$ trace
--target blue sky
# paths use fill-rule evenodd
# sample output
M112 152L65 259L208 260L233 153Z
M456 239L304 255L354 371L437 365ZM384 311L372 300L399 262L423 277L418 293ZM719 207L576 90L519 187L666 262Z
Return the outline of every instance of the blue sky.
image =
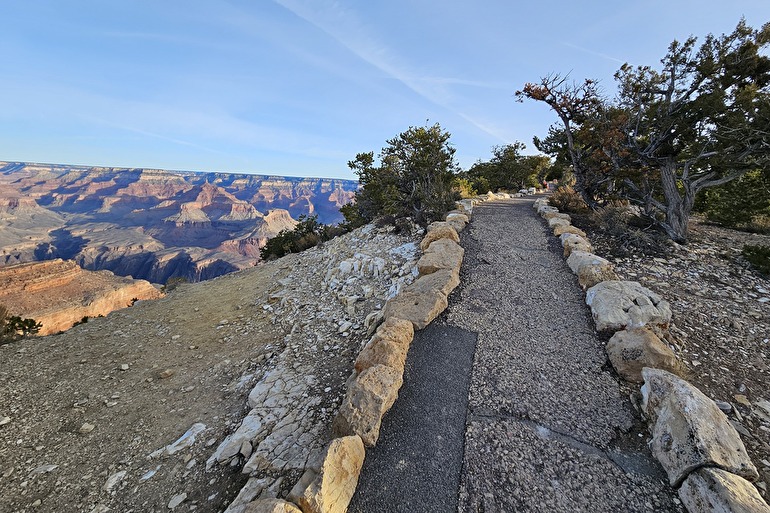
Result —
M450 132L460 165L467 168L476 160L490 158L491 147L522 140L533 154L532 135L543 135L555 118L543 104L516 103L512 94L525 84L551 72L571 73L572 78L596 77L610 94L614 89L612 76L622 63L657 65L671 40L731 32L742 15L755 28L770 20L768 0L647 1L519 2L508 0L445 1L425 0L151 0L5 0L0 3L0 63L0 160L307 176L355 178L345 164L359 152L381 150L386 141L411 126L438 123Z

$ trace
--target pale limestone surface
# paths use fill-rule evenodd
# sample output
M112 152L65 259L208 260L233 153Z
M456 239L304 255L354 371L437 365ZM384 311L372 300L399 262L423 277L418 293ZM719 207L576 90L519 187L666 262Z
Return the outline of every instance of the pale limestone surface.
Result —
M616 332L607 343L606 348L610 361L618 374L627 381L638 383L644 382L642 375L642 369L646 367L662 369L675 373L682 367L673 351L650 330L642 328L632 328Z
M726 416L712 400L686 381L664 370L645 368L642 373L645 383L642 388L643 402L642 407L651 420L652 441L650 445L652 452L667 472L670 484L677 486L694 470L703 466L711 466L721 468L752 481L758 478L757 470L748 456L741 438Z
M671 319L671 310L669 304L657 294L635 282L619 281L612 280L602 282L590 288L586 293L586 302L591 308L597 331L601 332L610 331L618 331L627 327L639 327L647 325L663 327L667 327Z
M423 329L442 312L446 309L448 302L447 296L438 289L436 282L437 278L427 275L419 278L407 287L397 296L389 300L384 309L385 319L392 316L411 321L415 330ZM450 274L449 279L453 279L455 271L443 270ZM441 273L439 278L445 274Z
M560 241L563 247L563 254L565 258L570 256L573 251L580 251L589 253L593 251L592 245L584 238L578 235L569 233L565 233L560 236Z
M553 227L553 234L558 237L565 233L570 233L578 235L582 237L587 237L586 233L582 230L572 225L560 225Z
M770 513L770 507L762 498L755 487L745 479L720 469L714 468L700 468L689 475L682 485L679 490L679 496L689 513Z
M420 275L426 275L441 269L447 269L456 270L459 274L459 268L461 264L464 253L464 249L455 241L448 239L440 239L431 243L417 262L417 267Z
M334 423L334 430L339 436L359 435L366 446L374 446L379 438L379 432L382 418L398 397L398 391L403 383L403 373L384 365L376 365L365 370L355 378L353 382L349 384L346 394Z
M365 457L365 449L361 438L356 435L334 439L329 445L324 455L322 465L318 468L308 469L297 484L289 494L289 499L298 504L304 513L345 513L356 488L359 476Z

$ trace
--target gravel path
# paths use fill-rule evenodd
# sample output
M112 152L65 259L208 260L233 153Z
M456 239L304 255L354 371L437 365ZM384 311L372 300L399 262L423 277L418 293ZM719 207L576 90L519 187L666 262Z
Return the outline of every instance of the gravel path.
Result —
M533 211L531 199L517 199L476 205L472 222L461 236L466 252L462 270L462 285L450 299L449 311L436 322L445 327L437 332L476 333L476 349L469 385L461 471L456 482L455 504L428 503L438 481L452 486L441 471L423 474L418 485L410 481L401 497L375 503L369 501L373 493L363 485L356 500L369 506L366 511L401 511L400 503L421 505L412 511L508 512L541 511L559 512L680 511L674 492L665 484L665 475L646 449L647 434L624 389L608 369L603 342L597 338L579 286L562 259L560 246ZM407 449L397 446L371 452L367 467L376 466L378 458L398 462L417 451L412 440ZM414 440L428 440L443 428L441 417L427 418L411 435ZM378 486L399 488L405 477L397 472L377 477ZM426 373L426 381L411 369L406 386L432 386L437 381ZM413 400L414 394L403 394L397 403L400 411L418 410L417 406L403 403ZM442 344L440 336L419 339L420 344ZM408 366L424 350L410 350ZM431 445L424 445L423 458L431 458ZM368 480L366 466L362 483Z

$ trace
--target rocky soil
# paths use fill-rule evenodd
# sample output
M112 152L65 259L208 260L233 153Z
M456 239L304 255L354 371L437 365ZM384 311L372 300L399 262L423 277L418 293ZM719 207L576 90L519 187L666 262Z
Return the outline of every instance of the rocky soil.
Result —
M770 236L746 233L712 226L695 219L691 225L691 240L686 246L674 245L670 252L655 256L632 254L621 258L613 256L615 241L585 227L597 253L615 263L620 279L636 281L658 293L671 304L673 320L669 342L686 368L684 377L717 402L739 432L761 476L757 486L765 499L769 499L770 475L770 280L753 271L740 254L744 244L770 245Z
M58 335L32 339L0 347L0 511L108 512L224 511L251 476L246 496L284 496L304 470L307 460L331 439L331 421L342 398L346 380L378 309L398 290L413 280L418 248L415 236L396 235L390 229L368 226L305 252L199 284L182 285L161 300L143 302ZM237 438L248 430L250 443Z

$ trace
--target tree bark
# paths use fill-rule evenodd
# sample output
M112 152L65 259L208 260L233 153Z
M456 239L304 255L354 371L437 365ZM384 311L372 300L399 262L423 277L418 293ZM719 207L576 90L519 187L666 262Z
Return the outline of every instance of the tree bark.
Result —
M684 184L685 194L685 198L681 197L678 185L677 167L675 161L667 161L660 169L661 174L662 188L665 199L666 210L665 211L665 221L661 224L668 236L674 241L678 243L686 243L688 234L688 223L691 210L694 203L694 194L688 184Z

